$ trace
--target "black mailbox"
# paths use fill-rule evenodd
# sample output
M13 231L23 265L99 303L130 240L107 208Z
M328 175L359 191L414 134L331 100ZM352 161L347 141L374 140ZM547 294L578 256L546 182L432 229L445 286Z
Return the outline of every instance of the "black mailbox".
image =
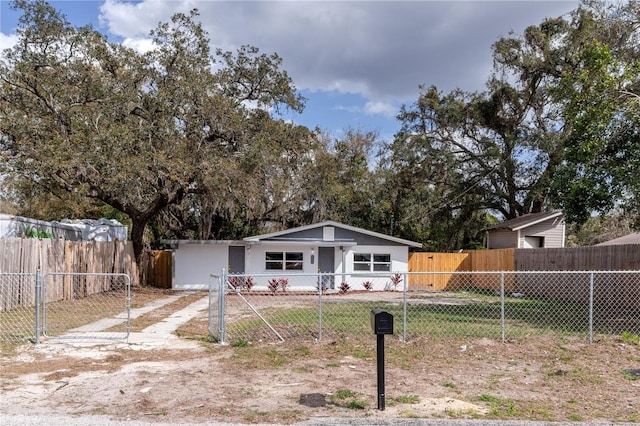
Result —
M380 335L389 334L393 334L393 316L387 312L380 309L372 309L370 314L371 320L371 326L374 333Z

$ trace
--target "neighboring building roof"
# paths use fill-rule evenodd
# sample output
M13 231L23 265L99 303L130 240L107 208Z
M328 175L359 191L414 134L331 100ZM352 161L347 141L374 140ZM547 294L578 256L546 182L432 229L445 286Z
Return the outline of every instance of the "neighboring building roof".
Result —
M595 245L597 246L618 245L640 244L640 233L634 233L621 237L617 238L604 242Z
M510 220L505 221L493 226L485 228L486 231L491 230L508 229L506 230L516 231L538 224L542 222L562 216L562 211L555 211L553 212L547 212L526 214Z
M332 221L325 221L319 223L293 228L287 230L249 237L248 237L243 240L250 242L257 242L267 240L298 241L300 240L293 238L289 239L286 237L292 234L319 228L322 228L326 226L339 228L369 236L393 242L398 244L421 248L422 244L420 243L366 230L361 228L354 227Z
M0 238L16 238L24 237L28 229L49 233L52 238L60 238L68 240L101 241L112 241L116 240L125 241L127 238L127 227L115 220L109 220L104 218L95 220L91 219L74 220L64 219L60 221L46 221L6 214L0 214Z

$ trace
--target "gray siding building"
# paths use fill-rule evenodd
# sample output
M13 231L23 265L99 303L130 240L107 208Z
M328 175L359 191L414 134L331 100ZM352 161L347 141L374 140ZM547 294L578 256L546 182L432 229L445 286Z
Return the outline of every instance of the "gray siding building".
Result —
M487 248L492 249L515 248L562 248L565 244L565 224L562 212L551 212L537 213L524 215L514 219L509 220L485 229L487 232Z

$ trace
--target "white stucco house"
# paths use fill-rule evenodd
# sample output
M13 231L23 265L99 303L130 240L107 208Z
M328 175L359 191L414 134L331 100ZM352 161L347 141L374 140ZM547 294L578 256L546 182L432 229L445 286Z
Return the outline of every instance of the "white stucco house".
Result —
M266 290L269 280L280 277L288 278L290 291L313 290L318 286L318 279L311 274L330 273L321 279L329 291L336 290L341 282L348 282L352 289L360 288L364 279L373 283L373 290L382 290L389 286L389 275L408 271L409 248L420 248L422 244L331 221L323 222L238 240L166 240L173 250L173 266L172 289L208 289L211 274L220 275L224 270L232 274L242 274L252 277L256 290Z

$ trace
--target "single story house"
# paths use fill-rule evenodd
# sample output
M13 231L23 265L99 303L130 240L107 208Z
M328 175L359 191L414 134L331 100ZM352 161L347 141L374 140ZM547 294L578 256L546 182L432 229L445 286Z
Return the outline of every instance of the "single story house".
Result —
M318 284L319 273L330 273L322 279L328 291L338 289L341 283L346 282L353 289L363 289L363 274L372 273L370 280L374 290L383 290L389 287L389 277L394 273L407 272L409 248L420 248L422 244L331 221L318 223L267 234L249 237L242 240L166 240L173 250L173 266L172 289L207 289L212 275L220 275L224 269L229 273L251 276L255 290L266 290L270 280L287 277L290 291L315 290ZM379 276L386 273L386 277Z
M526 214L516 218L502 222L496 225L486 228L487 236L487 249L493 249L516 248L563 248L565 244L565 224L562 212L558 211L548 212Z

